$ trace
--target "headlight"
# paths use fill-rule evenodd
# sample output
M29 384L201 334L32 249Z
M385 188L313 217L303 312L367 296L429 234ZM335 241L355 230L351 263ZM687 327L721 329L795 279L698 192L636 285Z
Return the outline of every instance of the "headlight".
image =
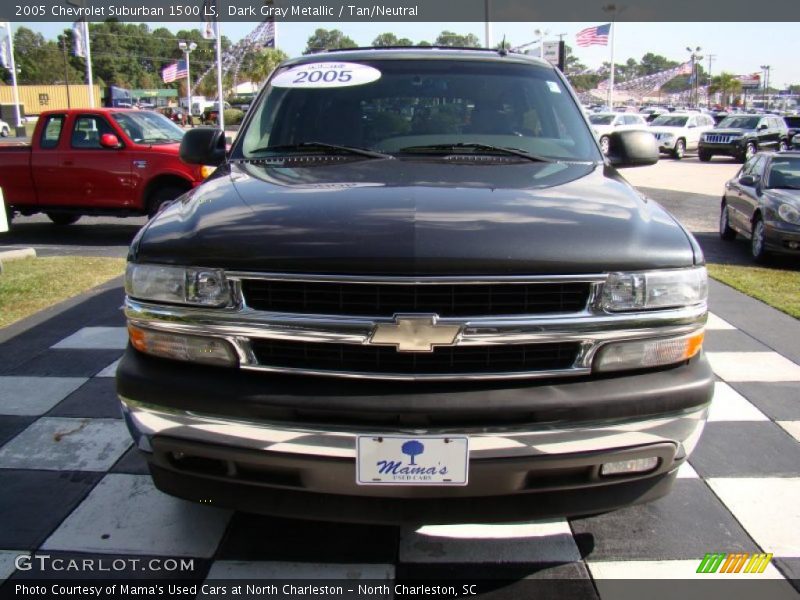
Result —
M800 211L792 205L786 204L781 204L778 209L778 214L783 220L793 224L800 224Z
M126 294L133 298L149 301L217 307L229 304L231 300L230 287L222 270L178 267L155 265L145 265L128 263L125 284Z
M707 273L705 267L696 268L625 273L610 273L603 287L601 303L603 309L612 312L669 308L693 305L705 303L707 299Z
M704 335L703 330L682 336L666 338L631 341L607 344L599 350L594 363L594 371L613 371L648 368L678 363L690 359L701 351Z

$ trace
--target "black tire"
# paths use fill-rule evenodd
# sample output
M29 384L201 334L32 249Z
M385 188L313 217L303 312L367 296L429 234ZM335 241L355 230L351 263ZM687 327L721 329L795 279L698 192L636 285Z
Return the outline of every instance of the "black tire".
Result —
M724 200L721 206L719 225L719 230L720 238L725 241L731 241L735 239L737 234L735 230L730 227L727 208L727 204Z
M768 258L768 254L766 250L766 235L763 221L760 216L756 216L753 222L751 240L751 254L755 262L762 264L767 262Z
M610 145L610 141L608 136L602 136L599 141L600 143L601 149L604 155L608 155L608 153Z
M675 160L680 160L685 156L686 147L685 140L682 139L678 139L674 148L671 154Z
M754 142L748 142L746 146L743 154L741 158L741 162L745 162L754 156L758 152L758 148Z
M8 137L10 133L10 132L9 128L5 127L0 130L0 136L4 137Z
M148 202L148 217L152 218L158 214L164 205L169 203L181 195L186 191L186 188L174 185L168 185L156 189L151 195Z
M706 152L700 151L698 155L700 162L710 162L712 158L711 154Z
M70 225L76 223L80 219L82 215L77 214L63 213L46 213L47 217L56 225L61 226L65 226Z

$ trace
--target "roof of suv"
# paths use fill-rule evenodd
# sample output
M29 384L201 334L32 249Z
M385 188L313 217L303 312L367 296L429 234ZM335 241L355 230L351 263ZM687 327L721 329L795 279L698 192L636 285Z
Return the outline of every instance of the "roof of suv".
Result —
M336 50L306 55L285 61L284 66L290 66L314 62L379 60L423 60L440 59L509 62L520 64L529 64L554 69L551 64L539 58L515 52L478 48L432 47L397 47L359 48Z

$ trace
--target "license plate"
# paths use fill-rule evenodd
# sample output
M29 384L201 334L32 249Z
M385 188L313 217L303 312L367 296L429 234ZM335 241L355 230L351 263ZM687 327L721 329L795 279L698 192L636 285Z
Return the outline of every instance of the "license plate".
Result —
M469 450L469 439L465 436L358 436L357 441L357 484L362 485L446 486L465 486L468 482Z

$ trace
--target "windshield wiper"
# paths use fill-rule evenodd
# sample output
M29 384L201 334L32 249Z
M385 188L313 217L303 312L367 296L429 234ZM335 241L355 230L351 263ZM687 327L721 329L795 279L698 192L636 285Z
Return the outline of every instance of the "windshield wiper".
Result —
M399 153L412 153L443 150L464 149L483 150L517 156L531 161L540 162L554 162L554 160L549 158L531 153L517 148L496 146L488 144L478 143L465 143L459 142L459 143L412 146L400 149Z
M264 147L253 150L254 153L272 151L276 152L309 149L321 149L334 150L373 158L394 159L392 155L366 149L332 144L314 141L308 141L295 144L288 144Z

